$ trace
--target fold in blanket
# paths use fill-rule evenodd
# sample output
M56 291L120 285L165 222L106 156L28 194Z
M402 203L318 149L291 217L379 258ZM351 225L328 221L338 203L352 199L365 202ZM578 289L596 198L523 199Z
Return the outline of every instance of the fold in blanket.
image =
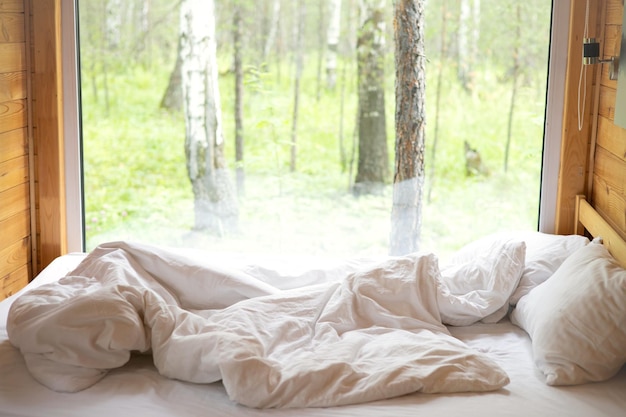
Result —
M367 263L337 268L322 276L321 284L282 290L265 277L249 274L263 269L223 266L207 257L191 257L161 248L125 242L114 242L99 246L72 272L55 283L37 287L18 298L11 307L7 327L11 343L21 350L30 373L41 383L56 391L73 392L85 389L104 377L109 369L123 366L134 352L152 353L157 370L164 376L197 383L209 383L221 380L232 400L251 407L316 407L340 405L389 398L419 391L429 393L485 391L500 389L510 381L495 361L450 336L441 316L453 317L463 304L469 310L457 319L477 321L501 308L493 300L507 300L520 274L497 297L472 288L468 294L455 295L440 272L436 255L420 253L386 259L374 265ZM523 243L513 243L494 258L485 278L475 282L492 289L500 278L492 276L498 262L517 267L523 268ZM487 298L476 299L483 292ZM288 289L295 283L285 282Z

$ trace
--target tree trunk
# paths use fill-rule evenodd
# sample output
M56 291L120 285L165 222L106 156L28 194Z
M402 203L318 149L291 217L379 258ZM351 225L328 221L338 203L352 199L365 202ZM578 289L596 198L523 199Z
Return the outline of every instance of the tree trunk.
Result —
M322 64L324 52L325 45L324 26L324 2L319 0L319 8L318 31L318 50L317 59L316 94L316 101L320 102L319 101L321 97L322 71Z
M327 29L326 73L327 83L327 88L333 90L336 84L337 56L340 33L341 11L341 0L329 0L329 23Z
M122 21L122 0L107 0L106 5L105 18L106 32L107 46L108 50L113 51L117 50L119 48L122 37L121 31Z
M213 0L183 0L181 4L181 62L186 131L185 149L187 161L187 169L194 195L195 229L219 235L237 230L238 210L224 155L224 142L221 121L221 113L216 51L214 5Z
M271 48L275 44L279 25L279 21L281 6L280 0L273 0L272 5L272 13L270 22L268 35L263 49L262 60L262 65L267 65L267 61Z
M241 10L241 5L236 3L234 12L233 25L234 57L235 83L235 102L234 106L235 124L235 148L237 193L240 197L245 195L244 149L243 126L243 70L241 48L242 27Z
M139 40L136 48L141 56L145 54L144 59L145 64L149 67L151 62L151 58L150 54L151 50L150 45L151 36L147 36L150 32L150 20L151 0L143 0L141 4L139 15L139 26L141 35L136 36Z
M304 26L305 8L304 0L296 0L296 12L297 14L295 26L295 58L296 62L294 90L294 102L292 122L291 147L291 155L290 168L291 172L296 172L297 144L297 135L298 119L300 92L300 85L303 63L303 57L302 38Z
M181 71L182 59L182 55L181 51L182 45L182 36L179 38L177 50L178 50L174 68L170 76L167 88L162 98L160 105L161 108L173 111L181 111L183 108L183 100L182 77Z
M385 26L384 15L386 4L386 0L361 0L361 7L362 13L357 46L359 110L358 119L359 135L357 172L353 191L356 195L377 193L381 191L384 184L388 178L389 170L385 116L384 83L384 42Z
M472 92L474 80L473 68L477 54L480 34L480 0L461 0L460 5L459 24L457 36L458 46L458 78L465 91Z
M396 99L396 111L395 115L396 137L395 146L396 150L393 197L393 204L391 216L390 255L401 255L419 250L421 223L422 195L424 180L425 128L425 66L426 60L424 48L424 2L420 0L396 0L395 9L395 25Z
M513 55L512 84L512 88L510 105L508 119L507 138L505 147L504 164L504 172L508 172L508 164L511 141L512 141L512 127L514 116L515 105L520 66L520 54L521 32L521 27L522 23L521 18L521 7L518 2L516 5L516 35L514 44Z

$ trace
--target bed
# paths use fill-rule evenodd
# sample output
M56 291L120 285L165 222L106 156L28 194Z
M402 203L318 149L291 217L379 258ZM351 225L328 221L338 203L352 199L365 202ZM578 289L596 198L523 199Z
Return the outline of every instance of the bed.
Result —
M626 313L626 272L617 264L626 265L626 244L582 197L577 202L577 221L591 236L602 238L602 244L580 236L561 237L534 233L505 233L489 236L465 247L438 273L452 277L480 277L481 284L502 290L495 299L506 299L501 305L473 301L482 291L459 291L453 287L467 285L464 279L451 282L443 293L435 287L438 305L450 304L437 316L444 322L444 341L464 355L460 366L433 368L433 377L417 373L407 364L396 365L398 345L404 349L404 336L380 331L380 322L364 324L368 340L381 341L391 334L391 338L370 353L375 371L357 373L357 379L345 379L346 369L318 379L316 371L297 380L278 375L289 382L283 388L290 398L266 401L259 393L267 389L265 380L276 376L260 367L249 373L249 362L231 372L225 365L213 382L190 382L202 359L187 370L189 350L180 350L163 365L157 357L165 355L154 346L144 346L143 353L134 345L128 357L108 356L103 360L116 362L103 372L99 363L76 374L75 367L93 360L64 342L73 329L63 314L78 316L72 306L81 304L80 294L92 288L72 279L76 271L84 271L88 254L68 254L57 259L23 290L0 303L0 416L197 416L204 415L227 416L406 416L420 414L434 416L623 416L626 409ZM241 276L235 291L217 293L217 305L207 313L193 306L195 293L183 295L192 314L212 317L236 304L258 308L257 300L284 301L283 293L288 293L302 311L303 287L307 294L323 294L328 305L328 287L355 290L335 277L354 276L367 283L368 271L393 271L399 263L385 260L244 259L226 254L214 254L209 263L221 279L232 280L231 266L238 265L237 272L265 277L249 286ZM167 249L174 262L208 256L196 251ZM91 299L91 309L104 317L126 314ZM498 246L498 254L486 270L473 261ZM497 282L493 270L521 271L513 281ZM121 246L138 258L137 247L122 241L103 248L118 253ZM64 295L57 292L67 274L71 285L79 285L79 290ZM468 382L472 367L492 363L495 371L489 369ZM96 335L108 335L107 349L118 342L108 323ZM57 339L60 353L36 352L38 346L48 344ZM438 264L430 256L409 262L427 269ZM307 391L316 385L334 387L331 396ZM384 385L358 385L378 372ZM385 317L393 327L404 327L407 320ZM56 296L57 305L51 310L50 300L31 297ZM305 362L307 358L291 355L288 364ZM460 302L475 305L469 312L457 308ZM232 379L245 379L241 389L233 385ZM263 325L271 326L276 317L271 313ZM92 317L87 323L91 326L103 325ZM598 276L602 284L586 288ZM333 323L333 334L346 323ZM236 319L228 317L229 326L238 327ZM428 344L428 349L441 357L441 352ZM394 297L390 309L402 304ZM422 356L410 358L423 366ZM580 296L591 297L589 302L580 303ZM422 333L409 325L407 333ZM148 261L142 267L161 267ZM45 310L32 312L34 303ZM262 307L251 316L267 313ZM299 332L290 343L300 343ZM420 381L417 389L411 383L416 378ZM336 309L332 317L344 317ZM435 322L429 334L439 330ZM277 352L277 346L263 348ZM242 308L236 314L246 317ZM170 262L166 267L181 267ZM195 272L186 269L185 276Z

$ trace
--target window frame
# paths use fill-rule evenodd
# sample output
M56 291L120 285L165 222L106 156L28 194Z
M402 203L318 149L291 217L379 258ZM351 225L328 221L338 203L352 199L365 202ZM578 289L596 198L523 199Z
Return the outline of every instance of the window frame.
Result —
M83 179L82 164L82 150L80 104L80 82L78 36L78 0L61 2L62 85L63 103L63 141L65 165L65 179L67 248L69 252L85 252Z

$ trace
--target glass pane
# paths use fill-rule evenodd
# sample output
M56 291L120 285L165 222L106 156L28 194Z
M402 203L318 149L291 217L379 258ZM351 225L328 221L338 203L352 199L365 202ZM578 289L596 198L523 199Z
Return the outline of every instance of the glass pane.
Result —
M380 256L389 252L395 152L395 69L392 1L337 1L216 1L213 11L209 2L153 0L79 0L86 244L88 251L104 241L128 239L175 246L192 246L225 251L345 256ZM426 54L426 144L419 248L443 255L480 236L503 229L537 230L551 6L547 1L481 0L425 1L424 42ZM384 111L369 112L382 119L383 151L366 159L358 143L374 130L358 114L368 105L363 100L364 73L358 72L368 61L357 53L364 48L378 48ZM372 180L363 173L369 159L382 167L383 181ZM203 189L194 191L190 178L199 173L208 174ZM189 16L202 16L200 28L191 26ZM204 39L215 41L215 57L211 52ZM217 75L218 88L212 90L212 73ZM192 137L199 145L185 147ZM199 7L186 15L185 7ZM379 22L374 28L361 22ZM198 77L198 68L209 69ZM241 93L238 111L236 91ZM212 145L202 148L203 139Z

